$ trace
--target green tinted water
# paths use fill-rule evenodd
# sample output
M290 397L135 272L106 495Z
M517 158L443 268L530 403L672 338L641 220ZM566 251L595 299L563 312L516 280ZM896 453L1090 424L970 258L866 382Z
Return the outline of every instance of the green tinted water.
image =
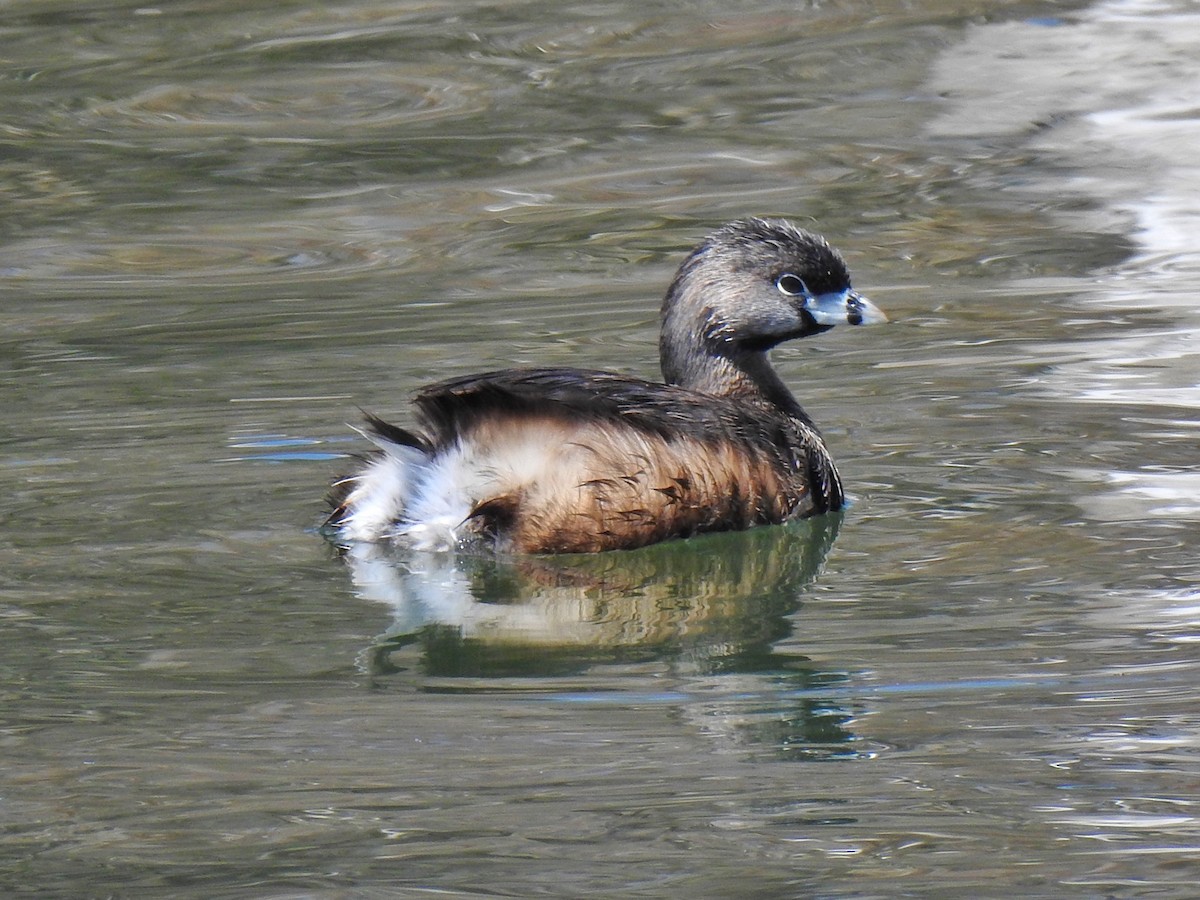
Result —
M41 896L513 895L600 896L1189 896L1196 878L1197 592L1195 263L1162 238L1188 191L1158 135L1114 147L1087 129L1093 112L1143 110L1147 122L1189 121L1163 113L1197 56L1166 12L1078 13L1046 5L794 4L356 4L325 6L11 4L0 13L0 272L4 293L5 526L2 537L0 885ZM657 302L683 252L710 226L743 214L787 214L825 233L848 256L857 286L890 313L889 327L839 331L777 353L778 366L825 433L855 501L843 519L708 539L598 559L501 565L423 558L339 561L315 532L326 482L350 466L358 406L403 421L407 393L428 379L510 364L578 364L655 375ZM1087 49L1102 45L1143 93L1107 95ZM1137 79L1142 29L1167 29L1154 78ZM1082 78L1056 95L1053 60ZM1043 75L1022 91L1005 59Z

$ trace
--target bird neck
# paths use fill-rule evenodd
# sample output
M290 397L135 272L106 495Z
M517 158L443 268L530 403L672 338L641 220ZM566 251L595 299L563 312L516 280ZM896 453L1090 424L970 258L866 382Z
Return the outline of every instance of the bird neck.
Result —
M752 404L762 408L779 411L791 416L808 420L803 411L770 362L767 352L739 350L726 342L718 353L715 348L694 340L681 347L664 333L660 346L660 358L665 381L693 391Z

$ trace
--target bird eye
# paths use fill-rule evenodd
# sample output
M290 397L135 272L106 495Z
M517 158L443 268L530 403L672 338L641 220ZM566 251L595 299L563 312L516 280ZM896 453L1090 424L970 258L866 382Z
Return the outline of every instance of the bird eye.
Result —
M784 294L790 296L799 296L807 293L807 288L803 281L796 275L789 273L784 273L777 278L776 284L778 289Z

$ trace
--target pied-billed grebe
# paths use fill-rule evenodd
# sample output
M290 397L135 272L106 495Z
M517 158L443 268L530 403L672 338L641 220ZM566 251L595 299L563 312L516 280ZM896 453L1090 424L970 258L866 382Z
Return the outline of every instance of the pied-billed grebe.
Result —
M856 325L886 321L882 311L852 290L846 264L824 239L783 220L746 219L726 225L706 237L681 265L663 300L660 357L665 385L607 372L562 368L512 369L452 379L425 388L414 397L420 430L408 431L368 415L366 434L379 449L359 473L337 483L336 507L327 524L340 542L390 541L429 549L482 539L502 550L530 553L588 552L637 547L671 538L785 521L841 508L844 499L839 474L819 432L770 365L767 352L782 341L817 334L843 322Z

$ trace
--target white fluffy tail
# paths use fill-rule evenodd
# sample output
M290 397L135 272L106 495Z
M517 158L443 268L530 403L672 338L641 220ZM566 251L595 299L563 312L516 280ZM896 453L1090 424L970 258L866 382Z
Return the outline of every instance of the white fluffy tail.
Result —
M372 542L390 539L402 528L413 485L429 462L427 454L418 448L395 443L375 434L363 432L382 452L363 469L345 481L353 485L343 503L344 512L337 524L341 537L350 542Z

